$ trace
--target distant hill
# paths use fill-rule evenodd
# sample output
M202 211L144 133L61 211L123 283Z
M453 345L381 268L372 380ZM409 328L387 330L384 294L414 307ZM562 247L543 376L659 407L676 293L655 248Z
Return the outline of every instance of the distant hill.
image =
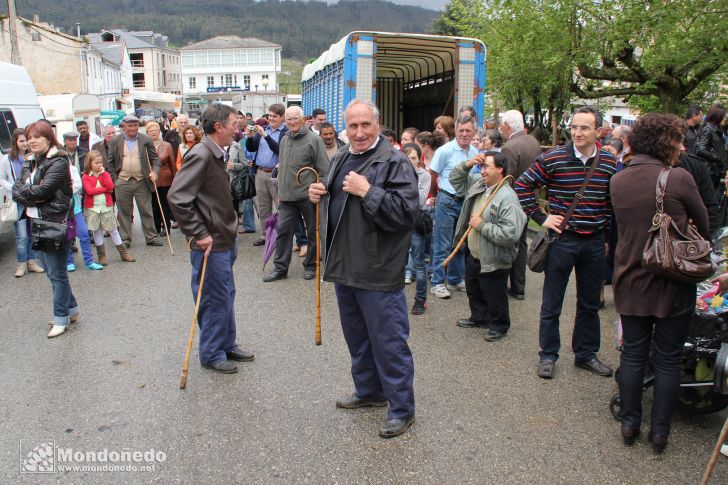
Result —
M153 30L168 36L171 43L178 47L222 34L257 37L283 45L283 56L304 60L317 56L351 30L370 30L404 32L428 32L438 12L417 7L396 4L379 0L348 0L329 5L321 1L263 0L188 0L158 1L140 0L88 1L66 0L28 0L16 3L19 15L30 19L37 13L41 20L63 28L66 33L76 33L76 22L80 22L82 33L96 32L105 27L126 27L132 30ZM0 2L0 12L7 13L5 2Z

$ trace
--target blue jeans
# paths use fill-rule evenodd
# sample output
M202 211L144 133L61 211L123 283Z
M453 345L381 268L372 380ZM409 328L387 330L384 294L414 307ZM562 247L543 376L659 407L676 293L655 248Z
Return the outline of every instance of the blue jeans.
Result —
M415 408L413 384L414 366L412 355L407 343L409 332L409 323L404 290L389 292L368 290L337 284L335 288L343 333L351 356L351 371L357 397L368 399L385 399L389 402L388 419L401 419L415 414Z
M425 260L425 243L430 234L424 235L413 230L411 238L410 259L413 264L412 274L415 276L416 286L415 300L426 301L427 289L427 272Z
M235 311L234 305L236 292L233 271L233 266L237 256L237 241L233 248L225 251L210 252L208 259L205 278L198 315L198 324L200 328L199 349L200 364L207 365L227 360L226 352L237 350ZM193 302L196 301L204 258L202 251L194 250L189 253L192 267L191 284Z
M76 315L79 312L77 303L71 289L66 267L66 256L63 251L55 252L49 252L37 251L38 259L45 270L52 287L53 303L53 325L66 326L70 320L70 316Z
M305 221L301 215L296 223L294 235L295 234L296 245L300 247L309 245L309 241L306 227L304 223Z
M74 216L77 229L77 236L80 242L80 246L84 262L87 266L94 263L93 255L90 238L89 239L88 231L83 213L79 213ZM67 264L75 264L74 255L71 248L71 241L69 241L67 251Z
M572 345L576 361L585 362L595 357L600 347L600 321L598 312L600 303L600 294L605 253L605 241L603 233L588 237L578 236L568 232L554 242L551 246L546 263L540 319L539 339L541 350L539 354L542 360L558 360L560 346L560 317L565 293L573 268L576 275L576 313L573 332Z
M456 199L440 191L436 197L435 209L433 243L434 248L432 285L444 284L446 279L451 285L456 285L463 281L465 271L464 266L464 257L462 251L452 260L446 269L441 267L441 263L448 257L453 248L453 241L455 229L462 207L462 200Z
M37 258L36 251L32 249L32 242L29 236L30 234L30 219L24 218L15 223L15 234L16 256L17 263L23 263Z
M250 232L255 232L255 216L253 200L251 197L251 199L247 199L242 202L242 210L243 230Z
M621 401L621 417L623 424L632 428L639 428L642 418L642 395L645 370L651 348L653 349L654 387L654 398L652 406L651 429L655 434L667 437L670 433L671 421L677 402L681 376L681 359L683 346L688 335L691 312L666 318L644 317L621 315L622 326L624 333L624 344L620 359L620 368L618 379Z

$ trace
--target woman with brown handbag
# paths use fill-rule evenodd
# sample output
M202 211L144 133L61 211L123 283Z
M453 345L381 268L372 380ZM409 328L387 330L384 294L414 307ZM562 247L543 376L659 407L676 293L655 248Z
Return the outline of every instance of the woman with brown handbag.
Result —
M642 389L644 375L650 349L654 348L653 361L655 377L654 396L649 437L655 453L661 453L666 446L680 383L680 354L688 333L689 324L695 305L696 285L662 277L642 266L642 255L649 236L656 210L657 181L662 171L676 164L681 150L685 128L684 121L673 115L651 113L643 116L638 120L629 139L634 155L630 165L612 178L610 191L620 239L616 248L613 284L615 305L621 317L624 335L624 346L621 356L618 380L621 398L621 430L625 445L632 445L639 435L642 415ZM671 168L665 188L663 204L665 214L670 215L679 230L686 234L689 221L694 223L700 235L707 238L709 234L708 216L692 176L682 168Z

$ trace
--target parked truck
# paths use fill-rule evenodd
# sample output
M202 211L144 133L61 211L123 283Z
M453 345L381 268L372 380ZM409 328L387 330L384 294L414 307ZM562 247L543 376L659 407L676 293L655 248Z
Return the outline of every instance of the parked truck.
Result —
M10 63L0 62L0 154L5 154L9 152L12 146L11 137L12 131L16 128L21 128L44 117L33 83L26 69Z
M305 113L310 115L314 108L323 108L327 113L327 120L338 130L344 129L343 110L352 99L366 99L375 103L381 114L380 123L400 133L404 128L412 126L424 130L432 130L434 118L443 115L455 116L462 106L473 106L482 123L486 74L486 47L480 40L471 38L418 34L356 31L344 37L305 68L302 75L302 105Z

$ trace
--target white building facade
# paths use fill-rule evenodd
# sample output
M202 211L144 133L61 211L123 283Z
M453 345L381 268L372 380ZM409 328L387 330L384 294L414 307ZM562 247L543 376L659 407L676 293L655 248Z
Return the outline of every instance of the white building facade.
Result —
M278 89L277 75L281 70L281 45L255 38L243 38L236 36L219 36L180 48L182 68L182 87L185 103L189 111L201 111L210 103L217 102L232 105L233 97L248 92L262 92L277 93Z

